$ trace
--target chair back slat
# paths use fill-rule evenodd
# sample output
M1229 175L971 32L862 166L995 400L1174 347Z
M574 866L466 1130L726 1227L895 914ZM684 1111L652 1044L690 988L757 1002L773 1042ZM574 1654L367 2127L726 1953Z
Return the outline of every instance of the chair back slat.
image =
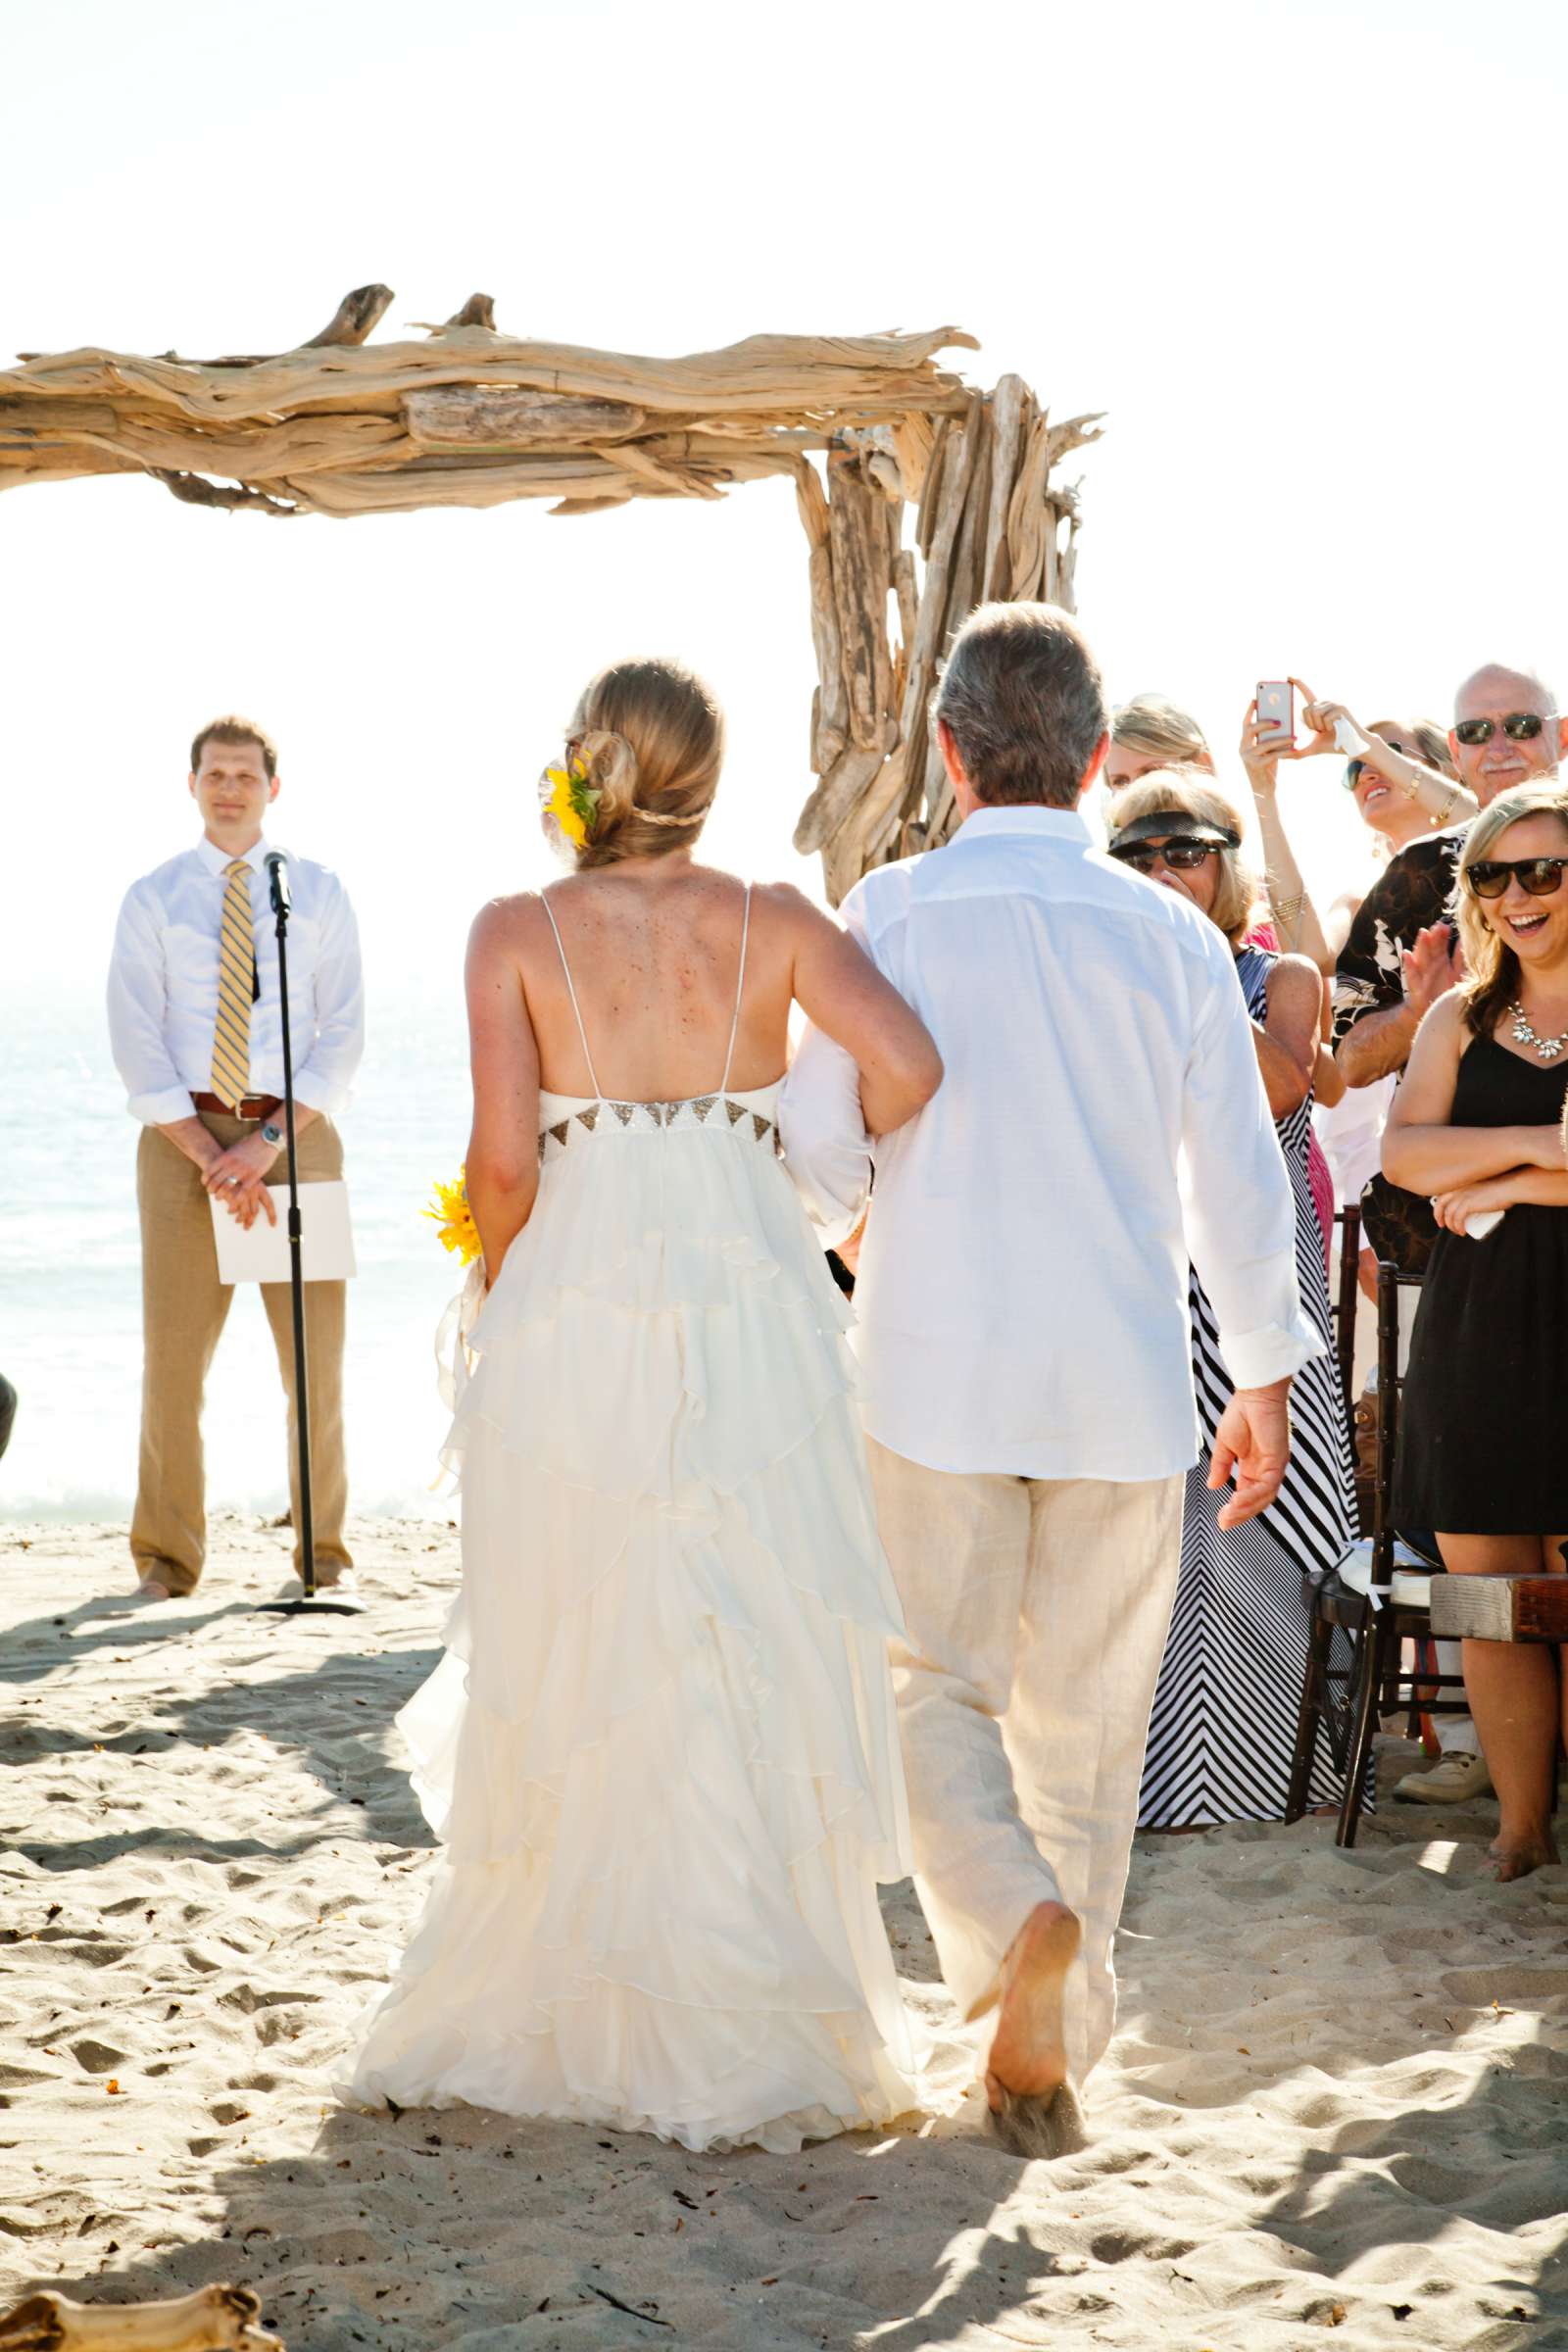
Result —
M1359 1296L1360 1207L1351 1203L1337 1212L1333 1222L1340 1228L1340 1250L1337 1295L1331 1310L1334 1327L1336 1357L1348 1427L1354 1427L1353 1374L1356 1315Z
M1377 1270L1377 1303L1378 1418L1371 1584L1388 1589L1393 1584L1396 1530L1392 1502L1401 1397L1422 1279L1420 1275L1404 1273L1388 1261L1380 1261Z

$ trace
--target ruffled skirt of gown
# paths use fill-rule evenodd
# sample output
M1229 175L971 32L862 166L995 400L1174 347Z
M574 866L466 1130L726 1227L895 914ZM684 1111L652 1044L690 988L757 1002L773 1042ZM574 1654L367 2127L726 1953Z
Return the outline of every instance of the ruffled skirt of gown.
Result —
M444 1844L424 1910L394 1981L366 2019L347 2097L430 2106L454 2102L650 2132L697 2150L748 2141L775 2151L911 2109L914 2049L877 1902L876 1883L906 1875L906 1823L886 1646L900 1614L875 1527L839 1297L771 1144L772 1091L729 1098L745 1114L620 1122L612 1105L545 1103L550 1126L539 1201L467 1339L468 1370L444 1456L462 1480L464 1580L437 1669L400 1715L422 1809Z

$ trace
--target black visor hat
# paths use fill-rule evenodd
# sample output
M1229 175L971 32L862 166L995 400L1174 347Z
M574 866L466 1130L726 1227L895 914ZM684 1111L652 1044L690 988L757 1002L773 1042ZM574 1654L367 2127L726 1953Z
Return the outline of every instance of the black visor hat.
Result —
M1153 839L1169 839L1195 842L1209 847L1240 848L1240 836L1232 830L1179 809L1155 809L1116 828L1108 844L1112 852Z

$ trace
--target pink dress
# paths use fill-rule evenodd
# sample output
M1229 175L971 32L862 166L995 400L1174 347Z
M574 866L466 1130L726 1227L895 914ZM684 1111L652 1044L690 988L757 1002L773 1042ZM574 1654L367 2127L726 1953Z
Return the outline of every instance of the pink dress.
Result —
M1335 1187L1327 1158L1314 1129L1310 1136L1307 1157L1307 1180L1324 1249L1326 1265L1332 1266L1332 1243L1335 1206ZM1265 921L1255 925L1245 943L1277 954L1283 952L1272 924Z

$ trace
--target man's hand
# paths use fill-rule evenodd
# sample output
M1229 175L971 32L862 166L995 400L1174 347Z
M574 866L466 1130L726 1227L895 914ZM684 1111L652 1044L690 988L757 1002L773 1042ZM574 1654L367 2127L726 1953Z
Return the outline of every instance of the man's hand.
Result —
M1460 981L1464 973L1463 955L1457 938L1446 923L1438 923L1419 930L1410 950L1401 953L1402 981L1406 1003L1419 1018Z
M1218 1513L1218 1526L1229 1530L1254 1517L1277 1497L1290 1455L1289 1395L1291 1375L1264 1388L1235 1392L1218 1423L1206 1484L1211 1491L1221 1491L1235 1474L1236 1493Z
M276 1212L265 1180L278 1154L258 1130L224 1150L203 1169L202 1181L206 1190L224 1204L246 1230L261 1212L275 1226Z

